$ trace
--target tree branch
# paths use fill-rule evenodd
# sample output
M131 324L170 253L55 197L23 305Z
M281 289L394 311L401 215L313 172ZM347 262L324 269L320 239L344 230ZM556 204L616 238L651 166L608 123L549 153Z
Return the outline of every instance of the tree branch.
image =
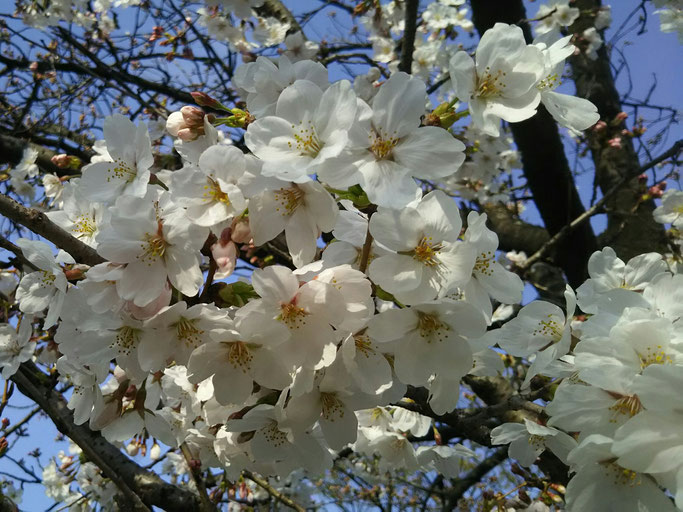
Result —
M404 32L401 49L401 58L399 63L398 70L411 74L414 47L417 24L417 13L419 5L419 0L406 0L405 5L405 11Z
M614 196L626 185L633 179L658 164L665 161L670 158L676 158L683 149L683 139L676 142L669 150L647 164L624 176L621 181L617 183L610 189L605 194L600 200L595 203L592 207L563 228L542 246L538 251L528 258L522 267L524 271L528 270L533 264L542 258L575 229L594 215L600 213L604 206L611 201Z
M4 194L0 194L0 213L9 219L28 228L32 231L50 241L58 247L69 253L77 261L92 266L106 261L94 249L72 236L54 223L42 212L24 206Z
M68 408L65 399L57 392L44 382L45 376L32 362L22 363L18 371L12 378L21 392L36 403L52 420L59 431L71 439L82 449L85 456L102 470L104 476L116 484L126 498L132 510L148 511L150 507L157 506L168 512L187 512L200 511L200 503L198 497L190 492L165 482L157 475L144 469L128 458L117 448L108 442L98 433L92 431L85 426L74 424L72 412Z
M306 512L305 508L295 502L290 498L286 496L270 485L267 481L248 470L243 470L242 472L243 476L251 480L262 488L277 500L284 504L286 506L298 512Z

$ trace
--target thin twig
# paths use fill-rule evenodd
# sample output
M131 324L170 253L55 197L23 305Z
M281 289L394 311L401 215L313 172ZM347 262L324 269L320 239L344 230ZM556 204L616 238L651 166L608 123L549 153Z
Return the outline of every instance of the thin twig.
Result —
M186 443L182 443L180 446L181 451L189 468L191 477L198 491L201 502L201 512L212 512L217 509L210 499L207 492L206 486L198 468L193 465L193 457Z
M247 470L243 470L242 473L244 477L251 480L262 488L277 500L284 504L286 506L298 512L306 512L305 508L295 502L290 498L280 492L272 486L264 479Z
M371 249L373 238L370 232L369 223L364 244L362 248L361 256L359 264L359 270L364 274L368 265Z
M537 251L527 259L525 263L519 267L525 272L535 263L545 256L549 251L574 229L586 221L595 214L599 213L607 201L627 183L656 165L670 158L676 158L683 148L683 139L676 142L670 149L658 157L641 167L631 174L626 175L623 179L604 194L602 198L598 201L589 209L561 229Z

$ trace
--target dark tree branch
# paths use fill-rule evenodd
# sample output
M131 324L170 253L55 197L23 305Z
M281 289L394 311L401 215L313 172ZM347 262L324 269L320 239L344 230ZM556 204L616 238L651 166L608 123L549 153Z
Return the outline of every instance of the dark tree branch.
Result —
M43 213L37 210L26 207L4 194L0 194L0 213L12 221L26 227L35 233L50 241L56 246L66 251L78 262L93 266L105 261L93 248L85 244L65 231L54 223Z
M628 186L629 182L634 178L660 163L672 158L676 159L683 149L683 139L678 141L666 152L644 166L637 169L631 174L624 176L620 182L615 184L612 188L605 193L603 197L588 210L568 224L543 245L538 251L528 258L522 269L526 270L543 257L556 246L571 232L594 215L600 213L603 209L624 186Z
M39 405L51 419L59 431L71 439L82 449L85 456L99 467L105 477L114 482L125 497L130 510L139 511L148 511L153 505L169 512L187 512L200 511L200 503L198 497L190 492L165 482L157 475L144 469L132 461L117 448L105 440L99 433L91 431L87 426L74 425L72 412L68 409L65 398L45 383L45 376L33 363L28 362L22 364L12 379L17 385L19 391Z
M406 0L405 5L405 10L404 33L401 48L401 55L398 70L411 74L417 24L417 13L419 5L419 0Z
M480 482L485 475L497 466L507 459L507 446L499 448L470 471L465 477L455 480L452 487L445 492L446 498L442 510L454 510L457 506L459 501L470 488Z
M597 106L602 119L607 123L606 132L589 132L589 143L595 167L596 180L603 194L622 183L625 176L636 176L640 163L631 138L619 134L626 128L625 121L614 122L616 117L622 110L621 99L613 79L607 47L603 46L597 51L598 59L592 60L583 52L569 59L578 96L586 98ZM608 225L601 241L612 246L622 259L627 260L638 254L652 251L667 252L666 238L663 226L655 222L652 215L655 205L652 199L642 201L639 181L634 178L613 195L607 203ZM582 32L593 25L594 14L601 6L600 0L578 0L575 4L583 13L569 30L580 38ZM614 147L606 143L607 139L613 136L620 137L621 147ZM580 39L576 42L581 47Z

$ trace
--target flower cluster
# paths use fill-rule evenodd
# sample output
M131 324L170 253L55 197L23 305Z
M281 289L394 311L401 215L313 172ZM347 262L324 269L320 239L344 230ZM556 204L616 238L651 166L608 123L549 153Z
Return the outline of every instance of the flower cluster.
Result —
M590 315L585 321L572 323L573 293L567 292L567 318L555 305L535 301L521 310L518 316L498 331L488 331L509 354L534 359L526 378L540 374L556 379L557 388L545 411L549 418L545 426L527 419L524 426L514 422L502 425L492 431L493 443L510 445L510 455L528 467L547 448L568 464L574 475L567 486L565 498L568 510L601 511L617 505L624 510L675 510L682 507L680 480L683 469L680 459L670 456L681 449L681 402L678 391L683 373L683 332L680 328L682 281L680 274L671 274L661 255L654 253L640 255L624 264L609 247L593 254L589 262L590 278L577 290L578 306ZM675 507L666 490L675 497Z

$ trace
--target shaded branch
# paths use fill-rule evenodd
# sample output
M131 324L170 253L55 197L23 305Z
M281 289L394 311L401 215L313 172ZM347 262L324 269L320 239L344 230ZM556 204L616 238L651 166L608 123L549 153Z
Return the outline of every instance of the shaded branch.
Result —
M200 510L198 497L190 492L165 482L157 475L144 469L124 455L119 449L105 440L99 433L91 431L87 426L73 424L73 412L68 409L66 400L45 382L45 376L32 362L22 363L18 371L12 378L21 392L36 403L51 418L58 430L76 443L82 450L87 459L97 465L105 477L110 479L122 492L132 510L148 511L150 507L157 506L168 512L191 512Z
M398 69L409 74L411 73L417 25L417 13L419 5L419 0L406 0L405 5L405 12L404 31L401 49L401 58L399 64Z
M14 222L22 225L51 242L56 246L68 252L76 261L92 266L106 261L94 249L72 236L54 223L42 212L24 206L6 195L0 194L0 213Z
M528 258L522 267L524 271L528 270L533 264L545 256L567 236L575 229L596 214L600 213L603 209L621 189L633 179L660 163L672 158L676 159L683 149L683 139L676 142L670 149L660 156L647 164L624 176L621 181L616 184L604 194L604 196L585 212L563 228L542 246L538 251Z
M242 473L244 477L251 480L265 490L269 494L278 501L282 503L286 506L298 512L305 512L306 509L273 487L264 479L248 470L243 470Z

